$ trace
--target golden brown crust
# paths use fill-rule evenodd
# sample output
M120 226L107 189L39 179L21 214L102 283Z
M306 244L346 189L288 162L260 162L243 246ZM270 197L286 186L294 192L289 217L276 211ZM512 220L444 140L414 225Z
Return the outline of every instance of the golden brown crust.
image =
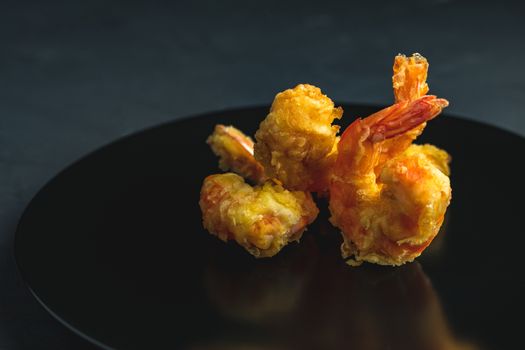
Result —
M262 163L268 176L279 180L286 188L295 190L324 191L328 186L328 173L335 160L334 156L330 156L336 149L336 135L340 127L332 124L335 119L340 119L343 112L341 107L336 108L330 98L323 94L319 88L306 84L299 84L295 88L286 90L276 95L269 114L261 124L256 134L255 158Z
M204 181L201 191L200 204L203 216L203 225L210 232L224 241L232 239L241 245L249 252L256 257L269 257L275 255L287 244L291 241L298 241L306 228L317 216L318 210L310 194L298 191L294 192L287 191L280 185L270 181L261 186L253 187L245 183L241 176L231 173L208 176Z

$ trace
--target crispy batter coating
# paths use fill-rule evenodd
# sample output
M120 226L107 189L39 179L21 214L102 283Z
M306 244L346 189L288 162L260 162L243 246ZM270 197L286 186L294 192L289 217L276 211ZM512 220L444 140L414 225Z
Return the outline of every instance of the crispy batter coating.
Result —
M351 263L359 264L363 261L386 265L400 265L417 257L429 245L441 226L445 212L451 198L451 190L448 175L448 155L443 151L429 145L422 146L408 145L401 136L423 123L435 117L448 105L448 101L432 96L424 96L413 101L403 101L363 119L356 120L345 131L338 146L339 152L330 187L330 198L331 222L342 230L344 241L342 247L343 257L353 256ZM401 145L395 143L396 139Z
M434 166L447 176L450 176L450 168L449 164L451 160L451 156L445 151L435 146L430 144L418 145L412 144L405 152L405 154L410 156L419 153L423 154L432 164Z
M216 125L213 133L208 137L207 142L210 146L212 150L219 158L219 166L222 171L232 171L255 183L262 183L267 179L264 172L264 167L254 158L254 144L251 138L232 126L226 126L220 124Z
M292 89L289 89L277 94L274 100L269 114L261 124L256 134L255 158L262 163L269 177L279 179L287 189L322 192L328 188L328 174L336 159L338 126L331 124L336 119L340 119L343 112L341 107L335 108L332 100L322 93L320 89L314 86L306 84L301 84Z
M307 225L317 217L318 210L310 194L305 192L290 192L278 184L270 181L261 186L253 187L245 183L242 177L232 173L209 175L204 181L201 191L200 204L203 216L203 225L208 231L224 241L233 239L256 257L270 257L276 254L287 244L291 241L299 241Z

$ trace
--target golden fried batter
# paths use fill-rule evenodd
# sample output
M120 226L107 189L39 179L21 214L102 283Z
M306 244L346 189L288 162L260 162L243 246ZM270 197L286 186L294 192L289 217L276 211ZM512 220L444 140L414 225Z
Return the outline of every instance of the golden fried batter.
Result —
M216 125L213 133L208 137L207 142L215 154L220 157L219 162L219 166L221 170L226 171L230 170L256 183L263 183L266 179L263 166L254 158L254 144L251 138L247 136L233 126L226 126L219 124Z
M338 126L331 124L336 119L340 119L343 112L341 107L335 108L332 100L322 93L320 89L311 85L301 84L292 89L289 89L277 94L274 100L269 114L261 124L256 134L255 158L262 163L268 176L277 179L282 182L283 186L291 190L324 191L328 188L328 176L331 166L335 163Z
M270 257L276 254L290 241L299 241L307 225L317 217L318 210L309 193L303 192L292 192L285 190L282 186L270 181L261 186L253 187L245 183L242 177L232 173L209 175L204 181L201 191L200 204L203 216L203 225L208 231L224 241L233 239L256 257Z

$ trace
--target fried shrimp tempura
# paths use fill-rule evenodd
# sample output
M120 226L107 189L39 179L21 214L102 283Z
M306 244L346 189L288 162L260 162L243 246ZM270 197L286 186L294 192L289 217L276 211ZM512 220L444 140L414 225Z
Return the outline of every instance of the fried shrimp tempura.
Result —
M340 119L343 112L341 107L335 108L332 100L322 93L320 89L314 86L306 84L301 84L292 89L289 89L277 94L266 119L261 123L256 135L255 158L262 163L268 176L279 180L287 189L320 192L327 190L330 168L335 163L337 148L337 133L340 127L332 124L335 119Z
M203 216L203 225L208 231L224 241L233 239L255 257L270 257L276 254L287 244L291 241L298 241L309 224L317 217L318 210L310 194L305 192L292 192L273 182L269 181L263 185L253 187L245 183L242 177L232 173L210 175L204 180L199 203Z
M254 144L251 138L232 126L226 126L220 124L216 125L213 133L208 137L207 142L210 146L212 150L219 158L219 168L224 171L232 171L255 183L262 183L267 179L264 172L264 167L254 158Z
M415 54L409 57L400 54L395 58L392 77L395 104L368 117L354 121L339 138L337 134L340 126L332 125L335 119L340 119L343 111L316 87L302 84L277 94L266 118L255 135L256 143L235 128L218 125L208 141L214 152L220 156L220 167L224 170L232 170L260 185L252 188L241 177L234 174L213 175L205 179L201 192L200 204L205 228L224 241L234 239L256 257L274 256L288 241L298 240L308 224L314 220L318 213L309 191L329 194L330 221L343 232L342 254L350 264L358 265L364 261L386 265L401 265L416 258L432 241L438 232L451 199L449 155L433 145L415 145L411 143L423 132L427 121L436 117L449 104L446 100L426 95L429 89L426 81L429 62L422 56Z
M403 101L363 119L359 119L352 123L344 132L338 146L339 152L330 188L330 200L331 222L342 230L344 241L342 247L343 257L353 257L350 264L358 264L364 261L385 265L400 265L417 257L431 242L438 232L451 197L451 193L446 152L429 145L421 146L412 145L403 150L395 143L395 139L404 143L404 139L396 137L403 135L419 125L435 117L448 105L448 101L432 96L424 96L411 102ZM385 151L391 156L388 160L380 155ZM392 146L395 152L384 148Z
M448 105L448 101L425 95L428 91L427 79L428 61L418 53L410 57L399 55L395 57L392 80L396 104L362 120L358 119L346 129L339 144L339 152L330 188L331 223L341 228L344 240L342 251L344 257L354 257L348 262L355 265L365 261L386 265L399 265L414 259L429 245L438 232L451 198L448 163L450 158L446 152L431 145L412 145L413 141L422 133L427 121L435 117Z

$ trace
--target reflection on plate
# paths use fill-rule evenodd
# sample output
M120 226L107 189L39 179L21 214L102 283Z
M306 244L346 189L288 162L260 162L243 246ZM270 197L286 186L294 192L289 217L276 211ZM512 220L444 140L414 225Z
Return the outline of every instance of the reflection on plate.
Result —
M203 176L217 171L215 158L204 141L216 123L233 124L252 134L267 111L265 107L220 112L163 125L120 140L89 155L62 172L38 193L22 216L16 237L16 257L21 273L36 296L58 318L89 339L118 349L163 347L189 349L360 349L434 349L507 348L520 338L517 323L510 322L522 306L521 248L523 244L521 216L524 187L516 185L517 161L525 152L525 142L522 138L500 130L469 121L443 116L429 124L419 143L430 142L452 153L453 199L444 229L418 262L395 268L366 265L351 269L339 256L340 235L328 222L326 209L304 235L300 244L291 244L272 259L256 260L236 244L224 244L202 229L198 199ZM356 116L365 116L379 108L344 104L346 125Z

